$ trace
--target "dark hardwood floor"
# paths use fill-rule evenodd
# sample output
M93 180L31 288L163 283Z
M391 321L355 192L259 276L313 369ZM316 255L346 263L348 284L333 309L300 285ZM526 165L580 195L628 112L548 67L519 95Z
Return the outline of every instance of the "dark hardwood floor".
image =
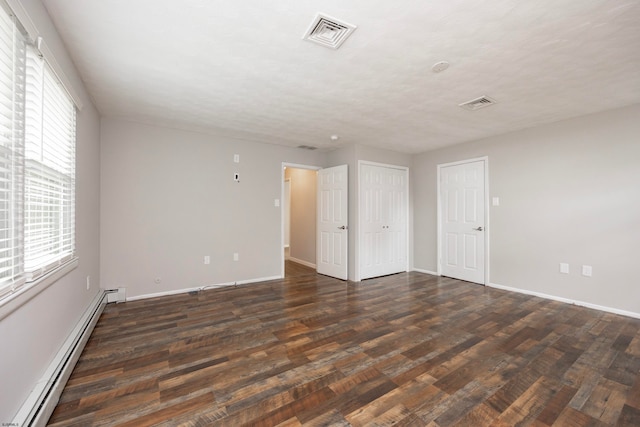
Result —
M56 426L194 426L217 425L291 426L304 425L529 426L640 426L640 320L419 273L405 273L353 284L325 277L295 264L283 280L211 290L107 306L70 379L49 424Z

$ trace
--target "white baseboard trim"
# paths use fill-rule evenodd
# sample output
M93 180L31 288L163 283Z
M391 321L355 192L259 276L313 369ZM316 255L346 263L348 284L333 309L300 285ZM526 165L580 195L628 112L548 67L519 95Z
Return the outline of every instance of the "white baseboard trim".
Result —
M428 274L436 276L438 276L440 275L436 272L428 270L416 268L413 268L412 271Z
M106 292L102 289L93 300L60 349L40 380L35 386L10 425L37 427L46 425L58 402L65 385L73 370L106 304Z
M493 283L487 284L487 286L503 290L534 296L542 298L561 302L585 307L615 314L636 318L640 318L640 313L637 313L599 305L577 300L574 300L562 297L542 293L523 289L506 286Z
M202 286L198 287L186 288L149 294L145 294L126 298L126 301L133 301L166 296L202 291L203 290L221 288L225 287L242 285L268 281L273 280L282 279L282 276L269 276L271 277L256 278L254 279L242 280L234 282L227 282Z
M288 259L293 262L306 266L311 268L316 269L316 264L306 261L298 259L293 257L289 257Z

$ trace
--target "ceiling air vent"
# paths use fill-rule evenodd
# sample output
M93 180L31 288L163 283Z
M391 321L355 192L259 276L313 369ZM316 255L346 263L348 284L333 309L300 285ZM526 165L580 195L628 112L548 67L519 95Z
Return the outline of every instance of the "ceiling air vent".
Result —
M473 111L486 107L496 104L497 102L493 99L486 96L480 97L467 102L458 105L461 107L468 110Z
M302 39L308 40L326 47L334 49L338 49L357 27L354 25L343 22L323 14L318 13Z
M306 145L299 145L297 148L308 150L316 150L317 148L318 147Z

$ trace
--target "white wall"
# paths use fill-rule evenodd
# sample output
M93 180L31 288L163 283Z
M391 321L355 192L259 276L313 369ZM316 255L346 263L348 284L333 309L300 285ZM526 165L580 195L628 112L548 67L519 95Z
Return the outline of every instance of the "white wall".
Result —
M323 166L324 155L299 149L251 142L224 140L205 134L134 123L113 119L103 119L101 133L102 176L101 199L101 281L107 288L126 287L127 298L150 295L236 281L248 281L279 276L282 270L281 221L280 207L274 207L274 200L281 198L282 162ZM203 265L204 255L211 256L211 265ZM233 154L240 154L240 164L233 163ZM233 182L234 172L240 173L240 183ZM233 253L239 253L239 261L233 262Z
M290 257L316 265L316 215L317 193L317 170L301 169L288 167L285 172L285 177L290 179L291 191L290 222Z
M640 238L640 104L630 107L578 118L422 154L415 157L413 170L415 231L414 240L415 267L433 271L437 270L436 223L436 165L443 163L483 156L489 156L489 181L490 197L500 197L500 206L490 208L490 282L500 285L634 313L640 313L640 288L637 284L638 243ZM581 265L593 265L593 277L582 277ZM559 262L570 263L570 275L559 275Z
M80 265L74 270L0 321L0 340L3 349L0 358L0 376L3 386L0 401L0 421L10 422L43 374L51 361L98 291L99 281L99 171L100 167L99 150L99 116L86 92L81 81L40 0L22 0L23 5L82 99L84 106L77 116L76 193L76 242ZM86 276L91 276L92 288L86 291Z

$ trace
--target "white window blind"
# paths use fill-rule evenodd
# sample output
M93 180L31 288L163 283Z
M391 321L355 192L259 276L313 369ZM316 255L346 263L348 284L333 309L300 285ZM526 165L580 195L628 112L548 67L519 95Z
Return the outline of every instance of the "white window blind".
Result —
M28 43L23 29L4 3L0 0L0 301L22 288L29 286L39 278L75 258L75 107L68 94L36 49Z
M24 263L27 281L34 280L71 259L75 251L75 128L75 106L48 66L33 49L27 49L26 83L25 157L24 226Z
M25 107L25 60L26 42L15 20L0 3L0 298L22 286L25 280L23 273L23 210L23 166Z

